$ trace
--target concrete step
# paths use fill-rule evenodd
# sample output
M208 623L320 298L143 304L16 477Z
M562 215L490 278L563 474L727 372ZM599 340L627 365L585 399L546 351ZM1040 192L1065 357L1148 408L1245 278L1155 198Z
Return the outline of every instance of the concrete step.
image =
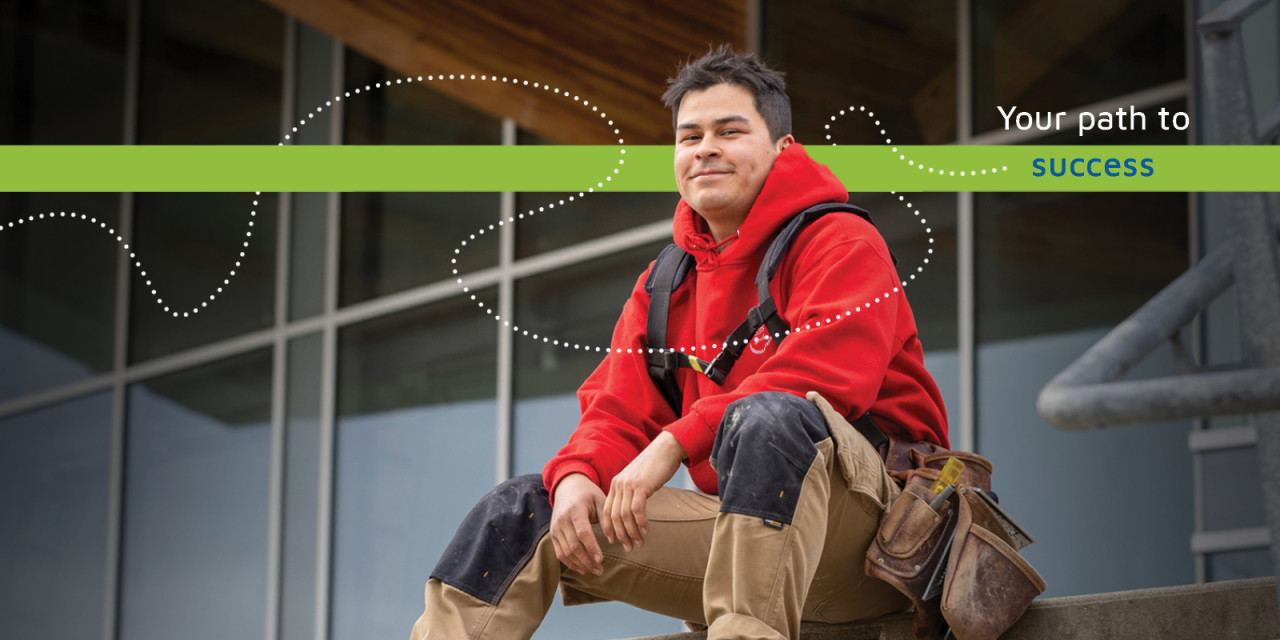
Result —
M1021 620L1002 636L1000 640L1097 640L1117 638L1128 640L1280 640L1280 615L1277 603L1277 587L1275 578L1256 579L1067 597L1041 599L1034 602ZM910 613L900 613L862 622L837 625L803 624L801 636L805 640L912 640ZM643 640L706 640L705 632L653 636Z

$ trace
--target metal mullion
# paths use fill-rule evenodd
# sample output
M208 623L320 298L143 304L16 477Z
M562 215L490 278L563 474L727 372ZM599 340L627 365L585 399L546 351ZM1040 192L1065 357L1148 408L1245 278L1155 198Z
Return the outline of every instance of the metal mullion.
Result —
M334 464L336 425L336 400L337 332L336 311L338 302L341 200L338 193L330 193L328 199L322 349L320 404L320 426L318 476L316 593L314 631L316 640L327 640L329 633L332 562L332 519L335 469ZM332 78L332 93L342 95L345 73L344 44L336 38L333 43ZM345 108L343 102L336 102L333 107L330 125L330 143L342 144L342 126Z
M288 346L284 328L287 323L290 266L291 193L283 192L278 194L276 265L275 316L272 362L271 441L271 465L269 485L268 539L266 605L264 640L277 640L280 632L280 615L283 545L283 517L286 434L285 430L286 410L286 386ZM297 21L287 15L284 26L284 49L281 110L281 136L288 130L295 107L297 60Z
M559 250L549 252L515 262L512 266L515 277L519 278L555 270L563 267L601 257L612 255L620 251L638 247L658 240L671 239L671 220L662 220Z
M1258 549L1267 549L1270 544L1270 532L1266 526L1228 529L1197 533L1192 537L1191 546L1193 552L1203 555L1212 553Z
M500 483L510 478L512 471L513 413L513 385L514 353L512 332L500 322L495 322L497 334L496 429L495 482ZM514 279L512 273L515 251L515 233L513 224L503 224L500 229L499 252L498 315L509 320L513 317L514 303ZM515 194L511 192L502 192L499 216L501 221L514 219L516 214ZM510 146L517 144L516 125L512 118L504 118L502 122L502 144Z
M977 403L976 380L976 267L974 194L970 192L958 192L957 197L957 281L958 288L957 311L959 390L959 439L955 444L962 450L974 451L977 445L976 422ZM972 0L961 0L958 4L957 39L957 144L973 144L972 127Z
M105 585L102 636L104 640L115 640L118 634L120 597L122 572L124 490L126 455L127 388L124 373L128 366L129 308L131 277L131 262L123 249L117 262L113 367L111 375L112 402L107 501ZM137 143L137 129L140 74L141 26L141 0L129 0L127 11L125 73L122 144L132 145ZM120 216L116 226L126 243L132 243L134 197L133 193L122 193L120 199Z
M1199 144L1198 109L1198 40L1194 27L1197 17L1196 0L1184 0L1184 31L1185 53L1184 69L1187 85L1187 109L1190 119L1190 126L1187 132L1187 143L1192 145ZM1191 452L1193 503L1193 537L1206 531L1205 494L1206 473L1204 452L1191 447L1192 439L1208 431L1208 421L1205 417L1192 420L1192 431L1189 435L1189 445ZM1203 194L1188 194L1188 254L1190 266L1194 267L1205 253L1203 232L1202 207ZM1196 363L1206 363L1207 315L1202 312L1195 317L1190 325L1192 355ZM1196 584L1208 582L1208 558L1206 553L1192 545Z

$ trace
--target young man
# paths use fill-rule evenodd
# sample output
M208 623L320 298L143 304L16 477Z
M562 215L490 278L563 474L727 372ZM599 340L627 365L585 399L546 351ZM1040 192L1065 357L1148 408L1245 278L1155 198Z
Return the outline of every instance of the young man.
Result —
M915 324L886 245L870 223L857 215L837 211L821 217L797 234L769 286L789 334L758 331L721 385L690 368L677 370L679 416L650 376L646 337L649 300L642 273L616 327L609 354L579 390L583 418L568 444L546 465L543 475L515 478L493 489L466 518L426 585L426 610L413 629L413 638L529 638L560 587L567 605L613 599L709 626L709 638L797 638L800 620L839 622L878 616L908 606L901 594L863 572L863 558L884 510L899 492L875 447L842 416L869 418L880 431L900 439L948 445L945 414L937 387L924 369ZM663 98L675 113L675 175L682 198L675 211L674 239L697 263L670 298L666 347L685 349L695 345L708 361L758 301L755 277L771 239L792 216L816 204L846 201L848 192L827 168L812 161L790 133L790 108L781 75L754 59L722 47L682 67ZM699 492L664 488L682 462L687 465Z

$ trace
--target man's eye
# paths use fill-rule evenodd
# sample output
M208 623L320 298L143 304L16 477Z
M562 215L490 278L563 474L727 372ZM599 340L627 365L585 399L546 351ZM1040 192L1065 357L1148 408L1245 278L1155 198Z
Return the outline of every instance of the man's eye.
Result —
M697 135L689 135L682 138L681 142L695 141L701 138Z
M729 129L722 132L722 135L733 135L741 133L739 130L733 129Z

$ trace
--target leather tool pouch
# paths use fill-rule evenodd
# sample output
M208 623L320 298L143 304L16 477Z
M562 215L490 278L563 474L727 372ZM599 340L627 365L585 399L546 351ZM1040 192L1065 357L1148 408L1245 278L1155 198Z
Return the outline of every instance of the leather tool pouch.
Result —
M882 519L881 526L866 555L866 574L887 582L908 597L915 604L914 635L919 640L935 639L945 620L958 640L993 640L1021 616L1033 598L1045 589L1044 581L1015 550L1032 539L988 497L992 464L981 456L966 452L939 450L934 452L912 451L910 457L915 469L898 469L894 476L905 479L904 491ZM948 457L958 458L966 464L957 482L957 491L935 508L929 505L936 497L931 489Z
M972 488L961 487L954 499L958 506L958 516L955 534L951 547L945 584L942 595L941 611L956 638L963 640L995 640L1021 617L1033 599L1046 589L1045 581L1018 552L1017 530L1009 525L1010 521Z

